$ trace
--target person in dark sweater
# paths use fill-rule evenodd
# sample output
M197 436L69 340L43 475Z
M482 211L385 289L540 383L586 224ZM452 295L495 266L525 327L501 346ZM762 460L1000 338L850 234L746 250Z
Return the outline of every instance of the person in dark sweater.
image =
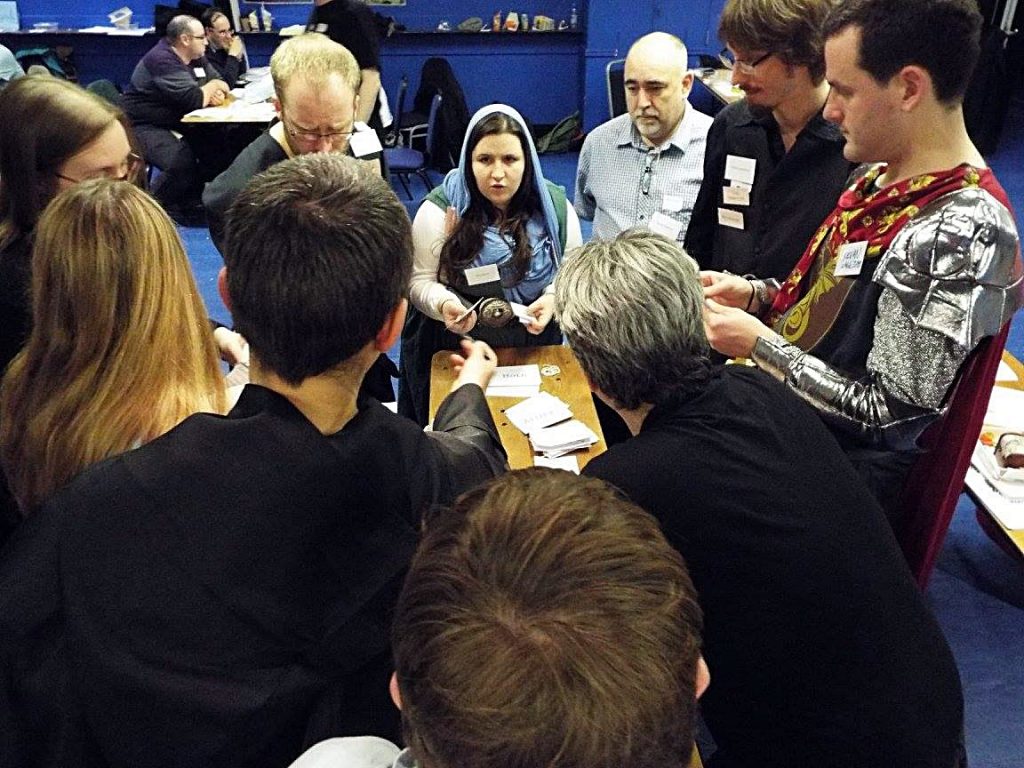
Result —
M168 23L166 35L137 63L123 97L123 107L134 125L146 161L157 166L161 172L154 182L151 192L173 217L186 219L190 208L198 203L202 180L195 154L188 143L173 133L186 113L199 108L223 103L230 89L224 81L216 76L205 59L206 39L205 29L199 20L187 15L178 15Z
M583 472L610 482L656 517L687 563L705 615L704 654L714 678L702 701L702 712L718 748L708 768L769 767L861 768L868 766L952 768L962 749L962 694L956 665L941 631L924 603L881 510L815 412L763 372L744 366L712 366L702 323L702 289L695 263L671 242L653 233L632 231L608 242L594 241L570 255L556 278L556 309L564 334L596 393L624 419L634 436L589 463Z
M397 716L387 701L390 613L418 539L424 512L506 469L505 459L483 393L497 360L486 344L468 342L453 360L459 374L429 434L356 391L379 352L397 339L406 312L403 294L412 264L411 228L405 209L380 177L353 159L322 153L282 162L255 179L236 203L238 228L230 230L220 288L252 350L252 380L228 416L196 415L156 440L86 471L17 529L0 562L0 751L13 765L114 766L286 766L307 745L327 736L372 733L398 738Z
M236 86L240 76L246 71L245 48L242 38L236 35L227 16L215 7L204 12L202 19L206 32L207 40L206 59L218 76L232 89Z

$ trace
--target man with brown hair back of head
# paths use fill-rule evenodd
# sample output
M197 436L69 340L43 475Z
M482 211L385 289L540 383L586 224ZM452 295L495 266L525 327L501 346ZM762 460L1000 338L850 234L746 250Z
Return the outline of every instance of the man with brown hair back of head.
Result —
M326 765L449 768L684 768L692 752L697 698L708 684L708 670L700 654L702 615L681 555L667 542L656 520L602 481L540 468L513 472L463 495L454 506L429 520L398 601L393 628L394 675L390 689L402 715L407 751L384 762L351 758L363 740L334 739L310 749L292 768Z

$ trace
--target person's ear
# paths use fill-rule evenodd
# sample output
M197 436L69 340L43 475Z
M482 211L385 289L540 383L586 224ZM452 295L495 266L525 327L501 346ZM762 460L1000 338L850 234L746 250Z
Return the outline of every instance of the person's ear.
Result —
M408 304L408 300L403 297L387 315L375 338L375 349L380 352L385 352L392 347L399 337L405 322Z
M402 705L401 696L398 684L397 673L393 671L389 684L389 690L391 698L394 704L400 712L402 709Z
M709 669L703 657L699 655L697 665L695 685L695 696L698 700L706 690L710 683L710 674Z
M282 110L282 105L279 97L275 94L270 100L275 110L276 115L280 118Z
M233 310L228 288L227 277L227 268L222 266L218 273L217 284L218 292L225 306L229 312L233 313Z
M687 98L693 86L694 77L693 72L687 71L684 76L682 82L683 96L685 100Z
M933 88L932 78L925 68L915 65L909 65L902 68L894 77L896 84L900 110L906 112L913 111L927 94L932 92Z

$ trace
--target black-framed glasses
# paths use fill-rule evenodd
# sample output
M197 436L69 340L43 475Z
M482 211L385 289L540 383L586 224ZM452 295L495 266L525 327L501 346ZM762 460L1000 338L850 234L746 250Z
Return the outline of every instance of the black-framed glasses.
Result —
M775 54L771 51L767 52L748 62L736 58L732 51L725 49L719 55L719 59L725 67L730 70L734 70L747 75L754 74L756 67Z
M314 131L297 127L289 121L282 111L282 122L286 131L290 137L298 141L313 144L320 140L326 140L333 144L343 140L347 140L352 134L353 130L325 132Z
M132 179L142 167L143 161L141 156L134 152L130 152L116 169L117 172L115 176L105 171L101 171L93 173L81 178L74 178L55 172L54 176L58 178L75 184L97 179L109 179L119 181L127 181Z

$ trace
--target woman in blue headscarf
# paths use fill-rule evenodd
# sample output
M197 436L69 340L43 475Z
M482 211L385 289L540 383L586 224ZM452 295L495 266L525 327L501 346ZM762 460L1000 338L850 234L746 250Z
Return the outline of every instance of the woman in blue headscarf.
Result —
M562 335L552 318L554 307L551 286L564 253L582 243L579 221L563 190L544 179L534 143L521 115L506 105L490 105L479 110L470 121L457 168L448 173L443 183L424 198L413 223L414 265L409 291L412 307L402 336L399 411L424 425L428 416L430 358L441 349L458 350L459 336L469 334L496 347L560 344Z

